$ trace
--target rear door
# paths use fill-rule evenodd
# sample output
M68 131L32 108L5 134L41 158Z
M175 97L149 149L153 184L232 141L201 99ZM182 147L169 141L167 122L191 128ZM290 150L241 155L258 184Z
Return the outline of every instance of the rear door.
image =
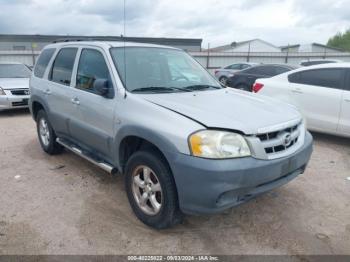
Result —
M308 128L321 131L336 133L338 125L345 74L345 70L341 68L324 68L320 69L306 70L289 75L289 80L293 94L293 100L296 106L300 109L307 121Z
M61 48L58 52L52 64L51 70L50 70L46 87L44 91L46 95L46 98L50 108L50 117L51 122L57 134L70 135L69 126L73 118L76 114L76 109L72 104L70 100L72 93L71 83L72 79L72 72L78 48L72 47L66 48Z
M114 97L114 84L111 75L111 68L110 68L103 50L95 47L89 47L87 48L82 48L79 60L77 64L74 91L71 96L71 100L75 102L79 112L79 116L77 120L75 133L77 134L76 139L97 153L103 155L106 159L110 154L114 131L114 111L116 103ZM111 93L109 99L98 94L94 87L94 82L98 79L108 80L108 84Z
M350 135L350 71L348 68L347 70L347 74L342 97L341 106L341 110L340 117L339 121L338 132L345 135Z
M255 82L257 78L265 78L273 76L275 72L275 68L272 66L268 66L264 65L266 66L259 66L246 70L251 73L249 74L247 74L246 77L246 81L247 85L251 88Z

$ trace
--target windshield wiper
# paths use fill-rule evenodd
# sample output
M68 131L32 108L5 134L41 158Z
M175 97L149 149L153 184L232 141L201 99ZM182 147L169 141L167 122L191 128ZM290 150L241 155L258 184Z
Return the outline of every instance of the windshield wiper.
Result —
M181 88L171 87L155 86L151 86L149 87L145 87L137 88L131 91L132 92L150 92L148 91L155 92L159 91L162 92L171 92L176 91L189 92L191 91Z
M208 85L191 85L186 87L183 89L190 90L196 90L194 91L198 90L213 89L220 89L223 87Z

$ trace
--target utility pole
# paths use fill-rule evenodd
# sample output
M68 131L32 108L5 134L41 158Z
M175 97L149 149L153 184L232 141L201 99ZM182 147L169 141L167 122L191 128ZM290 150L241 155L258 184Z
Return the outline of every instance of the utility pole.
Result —
M251 45L250 41L248 44L248 49L247 62L251 61L250 60L250 43Z
M208 43L207 55L207 59L206 68L209 69L209 62L210 48L210 43Z
M33 67L35 64L35 59L34 48L38 47L37 46L36 43L31 43L31 49L32 55L32 59Z
M289 51L290 46L289 48L289 42L287 48L287 53L285 58L285 62L287 65L288 61Z

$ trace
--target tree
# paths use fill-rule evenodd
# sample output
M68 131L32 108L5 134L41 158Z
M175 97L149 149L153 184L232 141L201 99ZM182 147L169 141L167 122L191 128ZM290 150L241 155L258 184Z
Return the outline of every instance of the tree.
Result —
M329 39L327 45L331 47L338 48L348 51L350 51L350 29L343 33L339 32L334 36Z

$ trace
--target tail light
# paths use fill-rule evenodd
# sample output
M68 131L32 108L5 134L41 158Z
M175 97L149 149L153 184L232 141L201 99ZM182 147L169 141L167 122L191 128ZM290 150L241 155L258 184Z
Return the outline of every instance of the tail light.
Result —
M258 83L254 83L252 90L254 93L258 93L264 86L264 84Z
M215 76L219 71L220 70L215 70L214 72Z

